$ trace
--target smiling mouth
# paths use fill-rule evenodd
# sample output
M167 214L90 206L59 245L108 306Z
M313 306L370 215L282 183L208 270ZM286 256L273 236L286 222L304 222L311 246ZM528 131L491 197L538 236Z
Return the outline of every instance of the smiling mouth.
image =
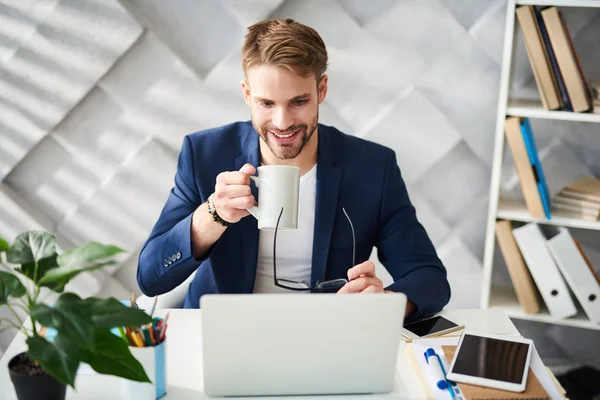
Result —
M277 133L270 131L269 132L280 142L288 142L293 140L298 134L301 130L302 129L298 129L298 130L290 132L285 132Z

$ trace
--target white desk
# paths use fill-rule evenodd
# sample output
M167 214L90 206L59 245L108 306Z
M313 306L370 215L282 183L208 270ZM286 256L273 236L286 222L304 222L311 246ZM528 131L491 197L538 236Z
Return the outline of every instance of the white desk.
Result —
M176 399L189 400L210 399L202 393L201 330L201 310L183 309L172 309L170 313L166 354L168 394L162 399L169 400ZM441 313L457 323L464 324L467 329L497 334L513 334L519 332L502 310L448 310ZM105 375L79 375L74 383L78 391L68 390L67 399L86 400L96 399L100 400L121 398L120 386L117 378ZM368 399L414 399L423 398L424 394L416 376L411 368L403 344L399 350L397 372L393 392L385 395L370 395ZM8 371L7 364L14 355L26 350L25 337L19 334L13 341L0 361L0 400L16 400L16 396ZM366 396L323 396L326 400L361 398ZM321 396L300 396L302 400L318 399ZM157 310L157 316L164 316L168 310ZM268 400L273 400L279 398L271 396Z

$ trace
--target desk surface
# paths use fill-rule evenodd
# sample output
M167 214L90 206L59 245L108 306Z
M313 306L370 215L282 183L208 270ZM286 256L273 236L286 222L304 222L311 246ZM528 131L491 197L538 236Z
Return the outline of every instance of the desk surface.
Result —
M163 399L167 400L176 399L210 399L202 393L201 337L189 334L201 332L201 310L187 309L175 309L171 310L156 310L158 316L163 316L170 311L168 336L166 356L168 393ZM445 310L441 314L460 324L464 324L467 329L496 334L509 334L518 332L503 310L477 310ZM69 387L67 399L86 400L99 399L121 399L120 385L115 377L103 375L78 375L75 382L76 392ZM397 371L393 392L385 395L370 395L369 399L408 399L423 398L424 394L419 384L415 384L417 378L410 366L404 347L400 346L398 357ZM20 333L13 341L0 361L0 398L6 400L16 400L16 396L8 371L7 364L12 357L26 349L24 338ZM360 398L365 396L324 396L327 400ZM302 400L318 399L321 396L300 396ZM278 398L271 396L270 400Z

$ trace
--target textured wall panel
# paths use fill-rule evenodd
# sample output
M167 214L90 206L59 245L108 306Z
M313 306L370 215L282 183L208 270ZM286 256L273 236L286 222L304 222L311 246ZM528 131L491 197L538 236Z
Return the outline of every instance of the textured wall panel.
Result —
M1 18L8 18L15 24L35 25L35 29L3 64L0 73L0 177L5 177L27 152L64 117L87 93L100 78L141 34L141 28L117 1L62 0L40 20L13 6L14 0L0 10Z
M470 213L473 205L478 203L478 198L487 196L486 185L489 179L490 171L476 156L464 142L460 142L434 165L413 187L417 191L423 195L428 203L432 205L440 217L450 225L454 226L464 220L464 216ZM452 199L447 198L452 193Z
M462 242L458 237L452 236L444 245L439 248L439 255L444 261L445 265L449 271L448 278L452 292L452 297L446 308L451 309L461 309L476 308L474 305L478 303L481 292L481 286L473 283L481 281L481 269L480 260L476 258Z
M415 182L421 177L452 149L461 139L460 133L451 125L445 115L425 96L416 88L394 104L387 115L373 128L366 138L381 143L394 149L405 181L409 186Z
M3 65L23 44L35 31L40 20L44 20L60 0L49 0L45 1L31 0L23 0L19 1L7 0L2 0L0 3L0 44L0 64ZM26 14L29 18L23 16Z
M151 140L132 157L106 185L100 188L68 218L60 224L57 233L79 246L88 240L114 243L129 251L134 250L148 235L165 202L172 184L175 171L176 154L165 146Z
M243 34L243 29L225 2L209 0L179 0L175 6L165 4L163 0L122 0L122 4L145 26L156 34L176 54L182 59L197 73L201 76L206 75L215 64L231 50L239 45Z
M398 1L380 17L369 22L366 27L378 38L383 42L387 42L399 47L408 47L418 50L424 60L430 64L443 55L451 51L460 44L465 35L465 28L454 18L449 10L436 0L423 1L417 0Z
M51 217L55 227L68 212L76 206L99 185L100 181L94 175L84 159L72 154L51 136L47 136L23 159L7 178L6 182L31 201L35 202L45 213Z

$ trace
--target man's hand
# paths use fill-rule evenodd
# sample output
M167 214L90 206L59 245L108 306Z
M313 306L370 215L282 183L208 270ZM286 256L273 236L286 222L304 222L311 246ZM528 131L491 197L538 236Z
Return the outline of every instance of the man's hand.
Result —
M374 263L370 261L366 261L349 269L347 274L349 282L340 289L337 293L341 294L348 293L384 293L383 282L376 276Z
M380 293L387 292L392 293L394 292L384 290L382 281L376 276L374 263L370 261L367 261L348 270L348 278L349 282L340 289L337 293L341 294L348 293ZM410 301L407 302L405 317L407 317L415 312L416 308L415 304Z
M255 167L250 164L245 164L239 171L223 172L218 175L216 180L215 193L213 199L213 203L217 213L222 219L230 223L236 223L244 217L250 214L247 209L255 205L256 201L251 192L249 175L255 175L256 171Z

